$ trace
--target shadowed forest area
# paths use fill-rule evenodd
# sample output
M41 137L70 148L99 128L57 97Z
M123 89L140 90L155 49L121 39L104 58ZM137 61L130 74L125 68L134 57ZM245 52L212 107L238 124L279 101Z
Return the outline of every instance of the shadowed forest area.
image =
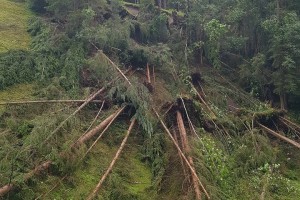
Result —
M171 200L242 200L291 200L300 199L300 0L292 0L98 0L0 0L0 199L14 200L32 199Z

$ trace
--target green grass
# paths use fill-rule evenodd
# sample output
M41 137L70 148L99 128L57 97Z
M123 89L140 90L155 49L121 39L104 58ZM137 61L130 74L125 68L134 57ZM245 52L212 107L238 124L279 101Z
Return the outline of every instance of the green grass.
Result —
M30 37L27 31L27 26L29 18L31 14L27 7L25 3L19 3L7 0L0 0L0 53L12 49L27 49L29 45L30 41Z
M32 84L19 84L8 88L4 90L0 90L0 102L19 101L21 101L33 99L32 95L34 91L34 85ZM4 111L5 107L0 105L0 114Z

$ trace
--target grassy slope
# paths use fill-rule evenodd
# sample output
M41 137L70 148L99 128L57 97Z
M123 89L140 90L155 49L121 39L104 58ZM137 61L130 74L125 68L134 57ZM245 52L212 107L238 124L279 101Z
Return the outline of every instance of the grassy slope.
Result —
M6 51L12 49L25 49L28 47L30 40L30 35L26 32L28 20L31 14L26 7L25 3L18 3L7 0L0 0L0 52Z

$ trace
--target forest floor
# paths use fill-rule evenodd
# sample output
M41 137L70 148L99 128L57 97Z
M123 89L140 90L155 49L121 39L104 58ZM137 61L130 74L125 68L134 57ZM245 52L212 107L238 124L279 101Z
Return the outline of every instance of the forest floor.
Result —
M26 7L25 3L18 3L13 1L5 0L0 0L0 52L6 51L12 49L27 49L29 45L30 41L30 37L27 30L28 21L32 14Z

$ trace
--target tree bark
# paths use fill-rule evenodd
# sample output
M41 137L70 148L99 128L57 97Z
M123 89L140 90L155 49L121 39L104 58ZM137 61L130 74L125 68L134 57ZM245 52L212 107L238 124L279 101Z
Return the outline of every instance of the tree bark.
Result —
M110 165L103 176L101 178L95 189L93 191L88 197L87 200L92 200L97 194L105 180L111 171L114 166L115 163L119 157L125 145L133 127L136 121L136 119L133 119L128 130L126 135L121 144L117 152Z
M80 138L79 139L72 147L77 147L77 148L85 142L90 139L101 130L105 128L115 116L118 113L125 108L122 108L118 110L118 111L111 115L102 122L100 124L90 131L84 136ZM50 161L45 161L45 162L39 165L34 169L28 173L24 176L24 180L25 182L29 180L30 178L39 173L46 170L51 166L52 162L52 161L48 160ZM15 187L16 186L12 183L10 184L8 184L0 188L0 197L5 195L9 192L13 190ZM63 153L59 154L62 155Z
M286 94L282 93L280 95L280 100L281 110L286 110L287 108L286 98Z
M268 133L288 143L298 148L300 148L300 144L280 134L274 131L263 125L259 123L257 124L262 128Z
M83 136L77 140L77 141L74 146L74 147L78 147L90 139L94 136L100 131L107 128L106 127L112 122L112 120L115 118L123 111L125 107L119 109L104 120L97 126L91 130Z
M173 137L171 133L168 129L167 127L155 109L153 109L160 122L163 127L174 144L180 154L187 165L191 171L191 172L197 179L197 180L199 183L201 187L201 188L205 194L208 199L210 199L210 197L208 193L200 180L195 170L193 169L185 155L183 153Z
M0 105L15 105L26 104L30 104L47 103L83 103L87 100L35 100L33 101L22 101L16 102L18 101L12 102L0 102ZM101 103L104 101L100 100L93 100L89 102L90 104L90 102L95 103Z
M178 110L177 113L177 122L179 130L180 135L182 140L181 139L182 143L183 151L187 156L187 158L193 170L196 171L194 165L193 159L191 155L190 156L191 150L188 140L186 130L184 125L182 116L180 112ZM195 192L196 198L197 200L201 200L201 193L199 188L199 184L197 180L197 177L192 173L191 172L192 178L192 180Z

